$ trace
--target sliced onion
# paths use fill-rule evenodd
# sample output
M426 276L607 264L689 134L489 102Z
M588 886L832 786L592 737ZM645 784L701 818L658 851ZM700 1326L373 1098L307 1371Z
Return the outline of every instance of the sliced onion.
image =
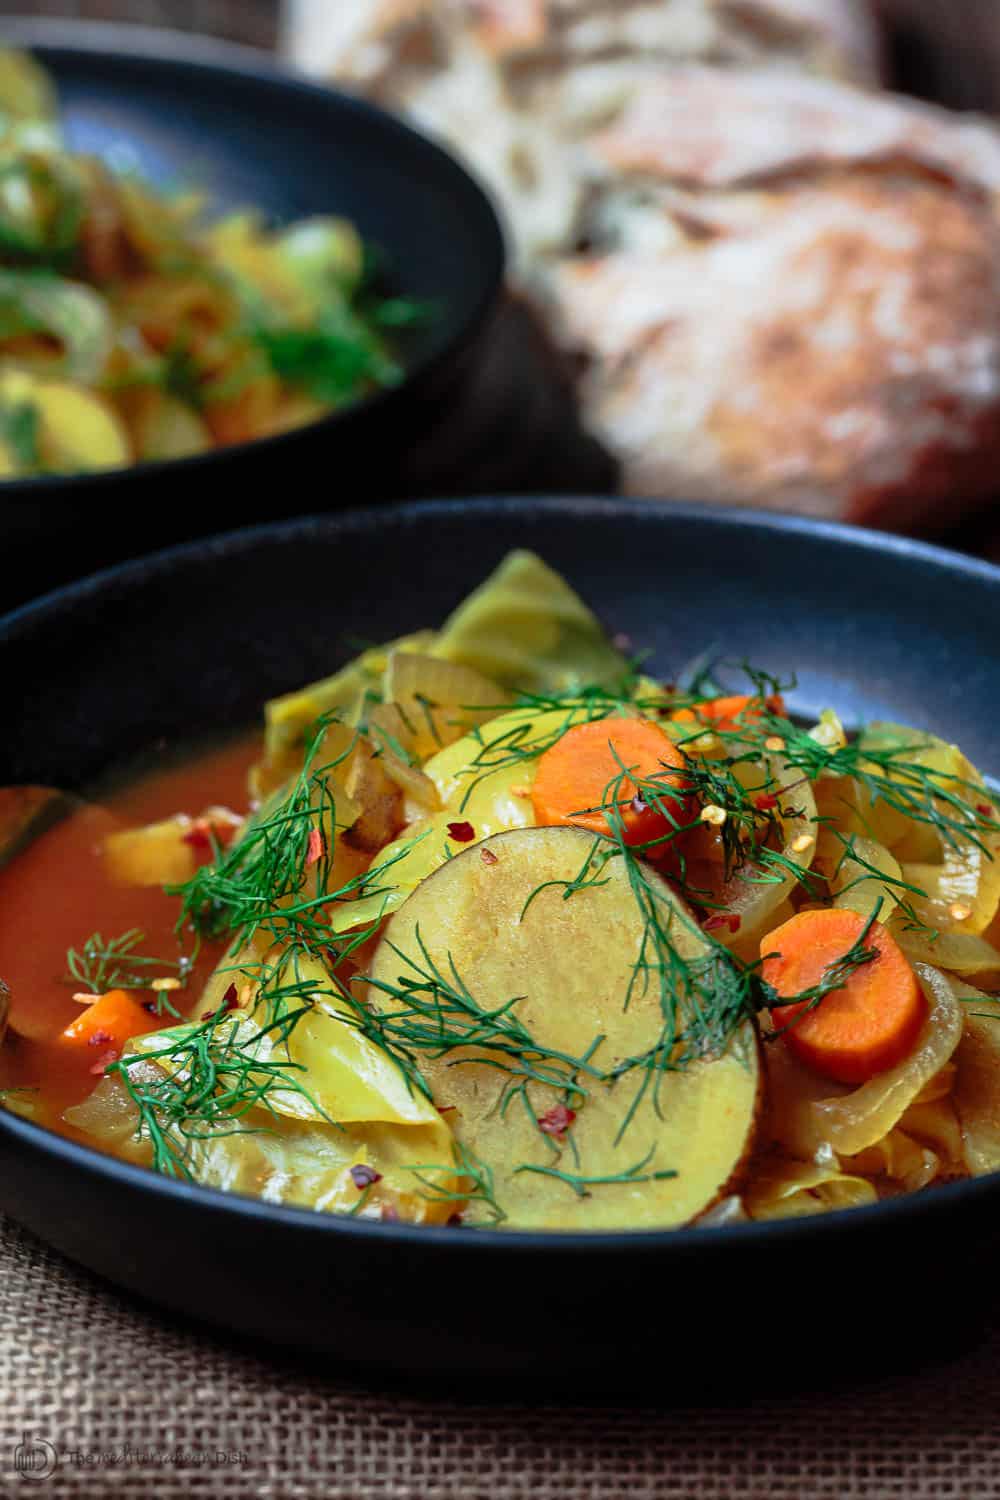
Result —
M845 1156L842 1161L845 1166L873 1176L881 1176L901 1185L908 1191L916 1191L926 1186L940 1174L942 1164L937 1154L926 1146L914 1140L902 1129L895 1129L871 1147L852 1156Z
M772 1163L755 1178L745 1196L747 1212L752 1219L763 1220L803 1216L877 1202L877 1194L873 1185L862 1176L843 1172L835 1165L785 1161Z
M993 814L993 802L980 774L957 746L896 724L872 724L859 741L862 747L885 748L913 746L905 758L934 772L942 790L960 798L959 808L941 802L951 817L961 817L962 804L969 809L968 838L959 838L957 847L936 829L915 819L904 819L903 834L886 841L900 859L904 879L924 893L911 898L916 913L933 928L979 935L990 925L1000 908L1000 832L981 829L982 821Z
M991 990L1000 984L1000 952L983 937L964 932L941 932L934 936L932 932L916 928L903 917L897 916L888 924L890 931L910 961L928 963L976 985L977 990Z
M880 921L887 922L899 901L901 872L899 864L885 847L872 839L857 837L846 851L843 846L831 884L835 907L853 911L866 919L876 912Z
M877 1144L898 1125L904 1113L955 1052L962 1034L962 1010L952 981L931 965L917 964L914 969L928 1002L928 1013L913 1050L903 1061L854 1090L840 1089L797 1063L787 1048L778 1044L768 1049L767 1058L771 1101L770 1118L775 1138L794 1155L809 1159L824 1145L840 1155L853 1156Z
M383 687L384 699L395 704L411 732L411 748L421 761L460 739L477 726L497 717L510 702L510 695L485 675L471 668L427 654L408 651L395 651L389 656Z
M368 727L369 737L382 759L387 776L403 791L410 804L406 809L407 821L440 808L440 799L436 786L429 776L409 759L414 753L415 735L398 704L391 702L376 706L368 715Z
M954 986L964 1009L964 1030L955 1057L957 1068L953 1097L963 1133L965 1162L971 1172L978 1175L1000 1170L1000 1001L985 996L961 981L955 981Z
M782 908L811 866L816 852L816 806L811 785L803 781L801 771L786 765L772 756L766 763L770 781L778 790L777 814L782 830L782 856L798 871L780 875L768 871L767 883L761 883L759 870L740 870L721 888L717 897L727 912L739 917L739 926L731 936L723 930L716 935L735 952L744 957L756 957L761 937L778 925ZM782 818L781 811L792 808L796 815ZM804 848L796 847L808 840Z

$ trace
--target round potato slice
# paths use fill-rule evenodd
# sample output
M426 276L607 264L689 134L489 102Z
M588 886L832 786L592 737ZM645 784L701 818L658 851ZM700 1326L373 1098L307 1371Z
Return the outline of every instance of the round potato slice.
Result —
M678 1066L653 1074L638 1061L615 1078L620 1065L646 1056L664 1040L664 1017L656 963L664 962L683 1028L685 974L710 972L708 945L691 913L650 868L641 865L645 910L629 877L629 865L610 840L570 826L503 831L467 849L423 881L389 922L372 964L369 994L391 1045L407 1050L447 1118L470 1168L467 1220L480 1223L502 1212L506 1226L557 1229L652 1228L686 1223L736 1185L751 1148L761 1086L754 1024L744 1021L721 1050L683 1061L681 1045L664 1054ZM667 941L653 943L651 917Z

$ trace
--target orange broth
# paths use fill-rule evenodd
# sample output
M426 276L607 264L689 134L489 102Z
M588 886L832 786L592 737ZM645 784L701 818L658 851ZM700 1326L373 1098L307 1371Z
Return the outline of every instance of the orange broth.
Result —
M180 951L174 929L179 902L156 887L126 887L109 880L101 852L102 839L116 828L136 827L181 813L197 816L209 805L223 804L240 813L247 811L247 771L260 752L260 739L255 735L147 772L59 821L0 870L0 975L11 989L10 1030L0 1054L0 1087L36 1090L30 1117L73 1138L78 1134L61 1119L63 1110L89 1096L101 1071L99 1054L61 1040L61 1031L81 1014L82 1006L71 997L82 987L68 979L67 952L98 931L106 941L136 927L145 935L137 952L176 961ZM220 944L204 944L185 988L167 994L172 1004L184 1015L193 1006L223 950ZM173 1016L158 1017L152 992L142 990L135 998L150 1007L149 1031L172 1023Z

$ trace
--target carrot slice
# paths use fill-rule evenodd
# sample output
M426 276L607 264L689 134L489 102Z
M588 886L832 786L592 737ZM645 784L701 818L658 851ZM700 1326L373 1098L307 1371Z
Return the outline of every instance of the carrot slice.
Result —
M927 1003L913 970L895 940L879 922L873 922L863 945L875 951L875 957L853 969L842 986L830 992L810 1010L807 1002L771 1008L776 1028L786 1027L782 1039L791 1052L820 1075L847 1084L859 1084L897 1064L912 1050L927 1013ZM798 995L823 983L832 967L857 944L865 930L866 918L850 910L826 908L800 912L761 940L762 976L782 997Z
M574 726L541 756L531 794L537 825L567 824L606 834L612 832L605 813L599 809L608 800L613 784L625 768L630 774L622 784L617 803L624 830L624 839L630 846L662 837L673 826L682 826L690 820L690 802L683 794L686 783L683 776L671 773L683 771L685 759L659 725L645 719L619 717ZM638 801L636 781L655 778L665 787L661 800L670 813L669 819L654 806Z
M146 1034L155 1028L155 1020L131 994L123 990L113 989L93 1001L61 1034L60 1040L79 1046L119 1052L132 1037Z
M762 700L759 695L729 695L719 697L677 710L670 715L672 721L680 723L700 723L725 731L734 731L743 726L759 721L765 708L782 716L785 712L784 700L776 694Z

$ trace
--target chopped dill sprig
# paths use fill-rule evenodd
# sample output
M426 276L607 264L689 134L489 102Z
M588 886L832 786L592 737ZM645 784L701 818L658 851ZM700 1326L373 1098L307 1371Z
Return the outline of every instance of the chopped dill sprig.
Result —
M455 1140L453 1147L453 1163L410 1164L408 1170L412 1172L423 1190L419 1195L432 1202L455 1203L459 1211L472 1203L482 1204L492 1224L503 1222L508 1217L497 1199L493 1170L489 1165L477 1157L465 1146ZM428 1175L433 1174L462 1179L465 1185L456 1190L448 1188Z
M216 1137L259 1130L262 1126L243 1123L251 1110L260 1109L275 1115L273 1092L299 1094L328 1124L336 1125L317 1103L300 1077L307 1069L287 1056L287 1037L311 1006L305 1005L262 1025L236 1013L217 1013L197 1023L167 1031L157 1040L107 1066L105 1073L118 1076L138 1115L136 1138L150 1141L154 1171L192 1181L191 1158L197 1143ZM286 1056L274 1057L274 1049L284 1043Z
M471 1057L454 1059L456 1066L466 1061L496 1068L510 1075L507 1089L531 1083L567 1092L581 1102L589 1095L579 1075L602 1081L606 1075L590 1061L602 1038L597 1038L583 1057L572 1057L535 1039L514 1009L523 997L517 995L491 1010L482 1006L468 990L453 961L449 959L450 975L442 974L429 953L417 927L415 935L420 957L406 953L385 939L406 969L392 982L368 978L367 985L389 997L393 1003L361 1016L358 1021L405 1069L428 1092L419 1070L419 1057L438 1059L461 1048L477 1049Z
M67 982L82 986L97 996L111 989L142 990L150 988L152 979L161 975L174 975L184 987L197 957L197 952L171 960L139 954L136 950L145 940L145 933L138 929L131 929L116 938L105 940L99 932L92 933L78 949L70 948L67 953Z
M328 728L338 721L335 713L319 718L306 748L303 767L289 786L278 792L250 822L244 834L227 850L217 848L214 862L200 867L189 881L166 890L182 898L177 931L192 925L196 931L214 937L229 936L234 949L252 943L259 933L273 941L319 954L334 946L343 958L364 942L378 926L376 921L335 945L328 918L332 905L359 897L383 895L391 888L382 883L386 870L410 852L410 845L334 889L330 888L335 836L344 827L337 819L337 789L333 774L353 753L359 736L356 730L347 746L330 760L316 766ZM322 831L319 860L313 861L310 849L310 832ZM309 881L315 893L302 894Z
M591 1197L590 1189L595 1186L616 1184L633 1185L646 1182L674 1179L679 1174L674 1170L667 1169L648 1172L644 1170L652 1159L656 1149L654 1144L644 1158L618 1173L591 1176L568 1172L552 1166L532 1164L522 1164L515 1168L515 1175L523 1172L537 1174L561 1181L572 1189L578 1198Z
M854 778L874 806L881 802L908 819L933 828L945 844L956 850L972 845L992 859L993 853L984 841L987 835L1000 835L1000 822L994 817L986 788L979 782L925 763L919 756L931 743L920 736L908 742L879 744L863 735L844 745L827 746L784 716L765 708L756 722L740 730L740 736L761 748L768 737L777 735L785 742L780 756L787 767L801 772L804 781L814 782L824 775Z

